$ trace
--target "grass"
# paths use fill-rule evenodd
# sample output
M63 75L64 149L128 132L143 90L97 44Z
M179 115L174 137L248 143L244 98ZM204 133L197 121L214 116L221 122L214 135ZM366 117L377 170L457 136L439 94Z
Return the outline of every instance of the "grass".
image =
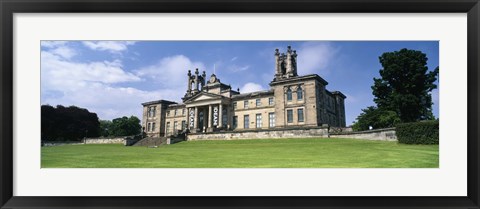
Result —
M117 144L103 144L69 145L49 147L42 147L41 158L42 168L439 168L439 145L406 145L395 142L346 139L318 139L266 139L244 140L214 141L188 141L156 148L136 147L128 147Z

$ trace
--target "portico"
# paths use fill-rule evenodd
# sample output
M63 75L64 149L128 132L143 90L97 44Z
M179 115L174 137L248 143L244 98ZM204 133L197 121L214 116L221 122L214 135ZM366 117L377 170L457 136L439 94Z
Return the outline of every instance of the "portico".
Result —
M192 133L212 132L224 129L228 126L228 115L229 101L225 97L218 95L214 95L207 93L203 92L199 95L191 98L185 102L188 113L188 122L189 120L188 128Z

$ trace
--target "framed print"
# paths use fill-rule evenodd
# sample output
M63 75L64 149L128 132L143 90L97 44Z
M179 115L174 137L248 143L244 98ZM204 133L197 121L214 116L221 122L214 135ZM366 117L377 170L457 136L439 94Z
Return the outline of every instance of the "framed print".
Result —
M332 208L479 208L478 115L479 5L477 0L453 1L329 1L186 1L175 2L158 0L138 2L130 1L1 1L2 19L1 127L0 202L2 208L140 208L278 208Z

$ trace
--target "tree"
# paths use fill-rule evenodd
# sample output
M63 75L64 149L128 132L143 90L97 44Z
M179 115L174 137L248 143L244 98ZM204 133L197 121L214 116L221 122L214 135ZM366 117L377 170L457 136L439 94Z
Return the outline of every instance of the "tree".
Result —
M100 132L100 136L107 137L112 135L112 129L111 131L112 125L112 121L106 120L101 120L99 121L100 125L99 124Z
M431 108L432 104L432 99L429 93L438 86L435 84L439 71L438 67L432 71L428 71L427 63L428 57L420 51L405 49L398 51L383 53L379 58L381 64L383 68L379 71L381 78L374 78L374 84L372 87L374 97L374 101L380 109L392 111L396 112L402 122L410 122L424 120L434 119Z
M85 137L95 137L99 136L99 127L98 116L94 113L89 112L87 109L81 108L74 106L66 107L59 105L55 107L48 105L41 105L41 134L42 140L80 140Z
M400 118L398 116L396 112L388 110L383 110L373 106L370 106L365 109L362 109L363 112L356 118L357 121L352 125L353 130L358 131L368 130L370 125L374 129L394 127L398 123L400 122Z
M113 119L109 130L111 136L127 136L136 135L140 134L141 130L140 120L137 117L133 116L129 117L124 116L124 117Z

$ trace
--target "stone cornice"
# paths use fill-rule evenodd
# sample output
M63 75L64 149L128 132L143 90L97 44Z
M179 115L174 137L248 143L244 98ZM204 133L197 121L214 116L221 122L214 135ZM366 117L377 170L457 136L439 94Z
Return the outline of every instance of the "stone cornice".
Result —
M281 79L270 82L270 86L274 86L276 85L288 83L300 81L309 80L314 79L325 85L328 85L328 82L316 74L308 74L310 75L300 76L296 76L294 77Z

